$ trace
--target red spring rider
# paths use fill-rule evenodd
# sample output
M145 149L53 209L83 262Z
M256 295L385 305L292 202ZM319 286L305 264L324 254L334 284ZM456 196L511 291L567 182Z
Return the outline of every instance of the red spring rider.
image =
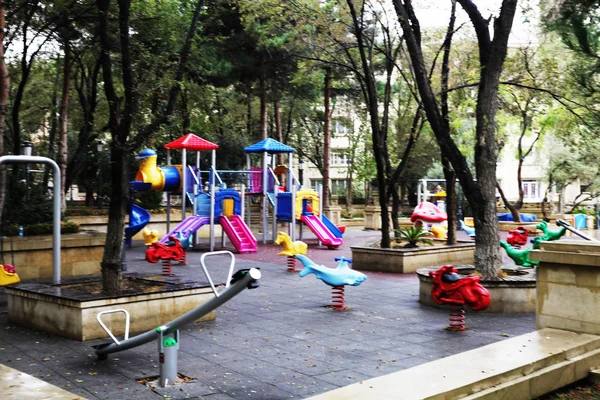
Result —
M481 285L479 276L467 276L458 274L458 270L452 265L445 265L436 271L428 272L433 279L432 294L433 300L438 304L449 304L454 306L450 314L450 322L448 330L457 331L461 331L465 330L465 317L464 304L468 304L473 310L477 311L482 310L488 307L490 303L490 296L488 291Z
M528 236L529 231L525 227L520 226L515 229L508 231L507 243L516 248L519 248L527 244Z
M172 275L171 266L171 260L176 260L176 261L184 259L185 252L179 240L174 235L169 236L170 241L168 243L154 242L146 249L145 257L148 262L155 263L163 259L163 275Z

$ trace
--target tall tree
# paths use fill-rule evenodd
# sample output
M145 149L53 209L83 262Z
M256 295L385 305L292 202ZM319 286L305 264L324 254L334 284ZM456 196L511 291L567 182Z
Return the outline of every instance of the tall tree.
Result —
M4 143L6 116L7 115L10 84L8 70L5 60L4 49L5 27L5 0L0 0L0 155L4 155ZM2 221L2 213L6 195L6 166L2 165L0 168L0 221Z
M61 179L60 186L62 195L62 210L66 210L66 197L67 189L66 185L67 169L68 123L70 96L72 58L71 49L70 28L67 15L61 12L61 19L66 20L61 25L62 27L60 35L64 54L63 63L63 69L62 92L59 113L59 119L58 134L59 138L58 145L58 163L61 173Z
M99 12L99 33L101 48L100 58L103 72L104 92L109 105L109 123L111 136L110 149L110 157L112 181L111 199L109 207L109 216L107 230L107 237L101 267L103 279L103 290L107 293L118 293L121 288L121 267L124 230L124 222L127 208L129 175L128 166L128 146L127 142L131 129L135 100L135 95L129 37L130 0L118 0L118 27L120 51L121 75L123 83L123 100L119 95L116 88L111 51L111 30L109 22L110 0L97 0L97 5Z
M443 116L426 71L421 44L421 32L420 23L416 16L411 0L392 0L400 23L402 27L416 82L426 115L442 152L449 160L468 200L474 212L475 227L477 231L475 258L475 265L485 278L496 278L501 267L501 261L495 197L497 152L495 118L498 105L497 99L499 80L507 50L508 40L516 10L517 0L503 0L499 14L494 21L493 39L490 35L489 19L483 17L472 0L457 0L468 16L475 30L479 48L480 77L476 113L475 176L471 172L465 158L451 136L449 123Z

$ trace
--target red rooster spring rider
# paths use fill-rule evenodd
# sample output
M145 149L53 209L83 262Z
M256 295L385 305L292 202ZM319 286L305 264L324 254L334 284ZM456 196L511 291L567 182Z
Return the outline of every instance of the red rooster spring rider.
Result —
M464 304L468 304L475 311L479 311L488 307L490 303L490 296L488 291L481 285L479 276L467 276L458 274L458 270L452 265L444 265L439 270L428 272L433 279L432 294L433 300L438 304L449 304L453 306L450 315L450 324L446 329L452 331L461 331L465 330L465 317Z

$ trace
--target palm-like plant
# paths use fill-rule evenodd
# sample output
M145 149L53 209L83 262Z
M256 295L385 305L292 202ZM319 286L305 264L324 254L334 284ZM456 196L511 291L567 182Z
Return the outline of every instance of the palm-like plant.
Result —
M408 248L417 248L419 243L423 243L429 245L433 245L434 243L432 239L433 235L430 231L425 230L421 227L412 226L407 228L402 226L398 232L400 236L396 238L396 241L401 242L405 241L408 243L403 247Z

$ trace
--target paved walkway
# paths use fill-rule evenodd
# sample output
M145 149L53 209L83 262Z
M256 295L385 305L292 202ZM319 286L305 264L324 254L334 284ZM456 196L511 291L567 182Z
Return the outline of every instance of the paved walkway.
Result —
M136 380L158 375L158 357L156 342L110 356L107 361L97 361L91 346L105 341L79 342L12 325L7 322L5 294L0 288L0 364L26 373L82 397L90 399L110 399L195 398L215 400L234 399L301 399L356 382L390 373L535 330L535 314L500 315L480 313L467 315L468 332L450 333L443 330L449 321L447 312L422 306L418 302L418 280L414 274L398 275L367 272L368 280L358 287L346 287L346 301L351 310L339 313L325 307L331 303L331 289L312 275L302 278L286 271L286 257L276 257L279 247L261 244L257 255L236 255L236 268L261 267L260 288L243 292L218 310L216 321L190 325L181 331L178 372L194 380L173 387L152 389ZM334 256L352 256L348 246L377 239L381 233L352 228L345 235L344 246L337 250L318 249L314 239L307 238L310 259L330 267L335 267ZM136 243L127 251L128 271L160 273L162 265L146 263L143 258L143 243ZM200 252L192 251L188 258L189 266L174 266L174 273L201 278L203 273L199 267ZM215 280L219 281L225 270L215 271Z

